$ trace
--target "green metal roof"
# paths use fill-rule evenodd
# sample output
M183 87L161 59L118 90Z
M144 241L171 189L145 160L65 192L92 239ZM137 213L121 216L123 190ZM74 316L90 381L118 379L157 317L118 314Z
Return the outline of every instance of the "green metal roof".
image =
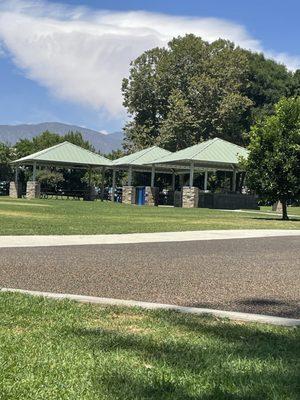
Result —
M97 166L111 166L112 164L111 160L85 149L73 144L66 141L51 147L27 156L14 161L13 160L13 164L32 164L34 161L38 164L60 164L72 166L79 166L83 165L96 167Z
M158 164L170 163L183 165L192 162L196 165L208 165L212 164L233 165L238 165L240 156L247 158L248 156L248 150L242 147L218 138L214 138L168 155L155 161Z
M172 153L159 147L155 146L153 146L134 153L120 158L113 161L113 165L118 166L130 166L128 165L137 166L144 166L142 165L148 164L156 160L172 154Z

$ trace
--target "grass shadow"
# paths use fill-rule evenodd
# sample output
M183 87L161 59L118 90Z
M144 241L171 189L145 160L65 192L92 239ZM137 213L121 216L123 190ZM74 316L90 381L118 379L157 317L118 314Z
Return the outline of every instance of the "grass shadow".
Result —
M289 220L284 220L280 217L267 217L269 218L263 217L252 217L250 218L254 220L271 221L282 221L283 223L287 222L300 222L300 217L298 218L289 218Z
M74 332L93 353L95 360L93 385L101 392L105 391L110 399L168 399L172 400L221 399L266 399L283 398L296 399L300 394L298 383L298 374L294 367L300 355L299 342L299 334L287 335L285 330L271 331L270 329L242 324L233 324L226 321L220 321L213 318L181 315L175 312L149 312L154 325L161 326L165 333L164 337L151 334L135 334L120 330L90 329L81 329ZM101 365L103 354L110 354L110 358L116 359L116 364L110 364L109 370L105 370L105 366ZM178 336L174 336L174 332L178 332Z

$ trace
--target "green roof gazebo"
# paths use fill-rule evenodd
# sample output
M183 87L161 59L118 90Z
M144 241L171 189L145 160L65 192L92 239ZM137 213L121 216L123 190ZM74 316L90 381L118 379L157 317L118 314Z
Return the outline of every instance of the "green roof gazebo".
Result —
M236 188L236 174L240 169L240 157L248 158L248 151L242 147L219 138L214 138L168 155L149 163L157 168L163 167L167 167L171 168L175 171L189 173L189 185L184 187L182 198L182 203L184 207L198 207L198 188L194 188L194 172L204 172L204 191L207 192L208 172L217 170L224 171L228 171L232 172L232 191L235 192Z
M67 142L60 143L51 147L13 161L12 163L16 168L15 182L11 182L10 189L10 195L13 197L19 197L18 180L18 167L22 165L32 165L33 167L32 180L27 183L26 195L28 198L39 197L39 186L36 181L36 171L38 166L50 166L76 168L85 168L91 171L91 169L102 169L103 175L106 167L112 167L112 161L98 154L97 154L66 141Z
M239 169L240 157L248 158L248 150L242 147L219 138L214 138L168 155L167 155L150 163L159 167L163 166L167 166L176 170L180 170L184 169L189 171L190 177L189 186L193 186L194 171L206 171L205 187L207 184L207 171L213 171L217 170L228 171L233 171L234 173Z

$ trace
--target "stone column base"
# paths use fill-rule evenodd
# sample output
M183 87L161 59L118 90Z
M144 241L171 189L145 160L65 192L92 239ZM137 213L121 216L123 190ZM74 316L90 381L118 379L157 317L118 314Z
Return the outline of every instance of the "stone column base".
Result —
M40 198L40 183L36 181L29 181L27 182L26 191L26 198L29 199Z
M145 189L145 205L152 206L157 206L158 204L158 200L159 188L157 187L146 186Z
M135 204L136 202L136 188L133 186L123 186L122 191L122 203L127 204Z
M9 196L12 198L20 198L21 196L21 184L18 182L12 181L10 182L9 191Z
M184 186L182 189L182 207L185 208L196 208L198 207L199 195L199 189L196 187L192 187Z

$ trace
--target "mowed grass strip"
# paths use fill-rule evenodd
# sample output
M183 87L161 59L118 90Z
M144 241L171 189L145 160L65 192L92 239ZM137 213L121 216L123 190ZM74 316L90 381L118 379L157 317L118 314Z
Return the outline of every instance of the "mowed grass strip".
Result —
M0 202L0 216L1 220L0 235L34 235L69 234L102 234L177 231L223 229L300 229L300 216L289 221L281 221L279 216L255 213L239 213L197 208L198 209L187 209L167 207L161 207L133 206L100 201L90 202L71 200L40 200L12 199L1 197Z
M289 206L288 209L288 214L298 216L300 217L300 206ZM261 211L269 213L275 213L279 216L281 216L281 213L279 212L275 212L271 209L273 208L268 206L262 206L264 207L260 207Z
M59 301L3 292L0 296L0 399L64 400L117 400L168 399L172 400L221 399L300 399L299 379L300 341L300 329L277 327L265 325L236 323L214 318L180 314L168 311L147 311L135 308L101 307L67 301Z

